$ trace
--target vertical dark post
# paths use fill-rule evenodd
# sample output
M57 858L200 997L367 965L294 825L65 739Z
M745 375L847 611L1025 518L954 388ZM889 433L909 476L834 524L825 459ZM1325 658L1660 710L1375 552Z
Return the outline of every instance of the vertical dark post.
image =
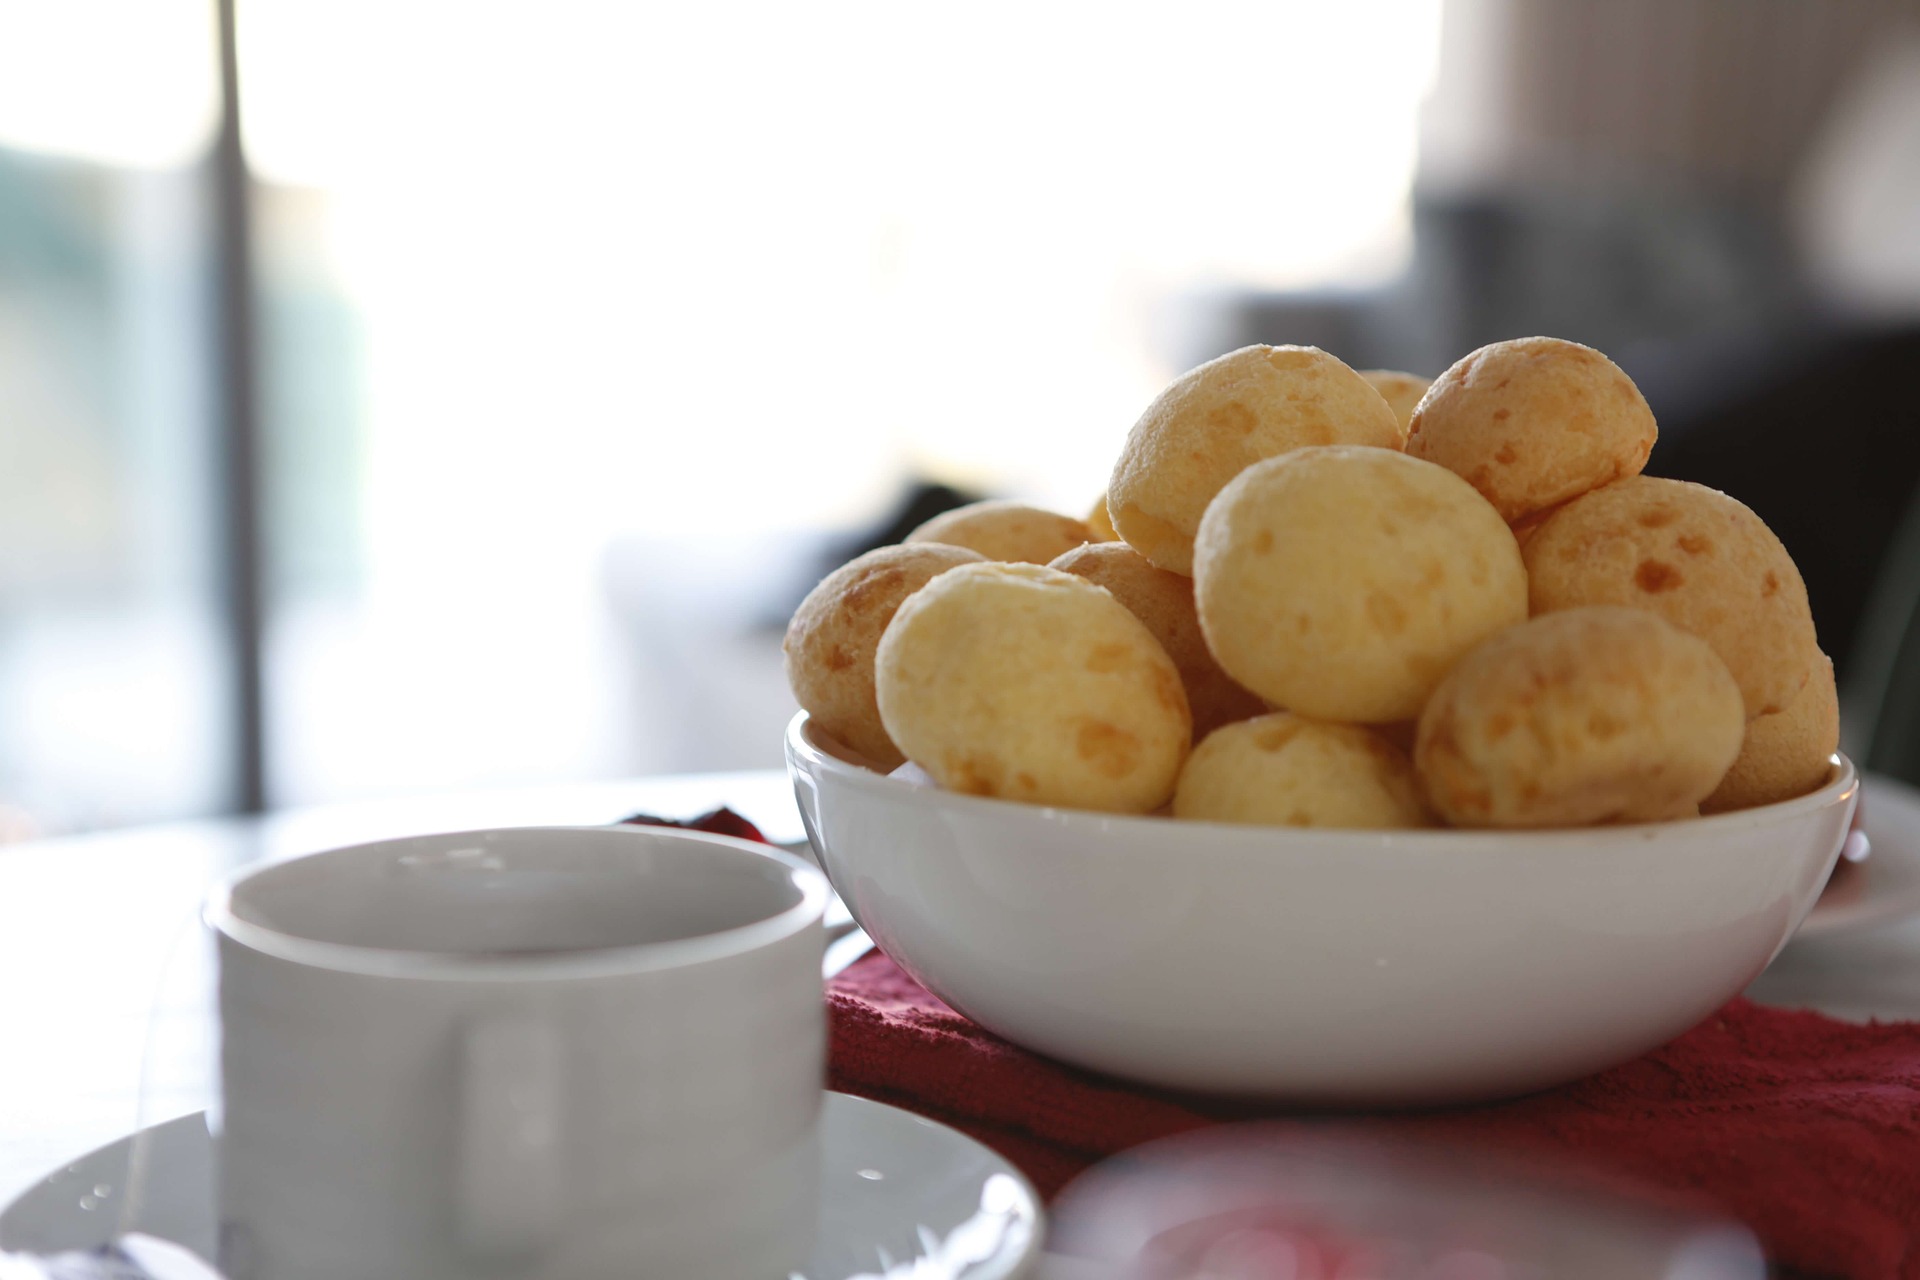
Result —
M230 666L232 773L229 804L238 813L258 813L266 808L265 725L262 649L264 605L256 329L251 253L253 239L250 182L242 140L234 0L216 0L221 80L221 118L213 162L216 297L215 320L219 428L216 437L220 482L221 517L218 526Z

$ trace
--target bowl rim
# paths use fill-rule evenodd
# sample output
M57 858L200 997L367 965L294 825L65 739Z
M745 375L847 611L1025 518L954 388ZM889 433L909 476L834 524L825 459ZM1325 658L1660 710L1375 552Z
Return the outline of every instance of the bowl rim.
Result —
M1850 801L1859 788L1859 773L1850 758L1837 750L1829 759L1829 779L1813 792L1784 801L1711 815L1659 822L1564 828L1425 828L1387 829L1291 828L1180 819L1175 828L1183 837L1242 841L1264 834L1328 844L1374 847L1387 843L1437 849L1472 848L1484 851L1490 843L1507 846L1578 845L1613 839L1644 841L1684 838L1695 833L1766 829ZM826 750L813 739L810 715L802 709L790 721L785 739L790 773L828 774L860 790L895 796L912 793L931 806L983 816L1018 814L1035 822L1095 834L1107 834L1117 827L1139 831L1168 826L1176 821L1164 815L1118 813L1029 804L993 797L975 796L911 783L854 763Z

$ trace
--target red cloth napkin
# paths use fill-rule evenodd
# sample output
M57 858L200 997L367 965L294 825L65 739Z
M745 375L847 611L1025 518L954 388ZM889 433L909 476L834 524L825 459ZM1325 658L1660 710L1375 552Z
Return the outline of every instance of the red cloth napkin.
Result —
M1802 1272L1867 1280L1920 1280L1920 1023L1850 1025L1813 1013L1776 1010L1737 1000L1694 1030L1638 1060L1573 1085L1499 1105L1366 1119L1377 1131L1518 1149L1643 1183L1694 1205L1704 1198L1753 1227L1776 1262ZM1138 1143L1250 1114L1211 1103L1133 1088L1051 1062L1001 1040L951 1010L876 952L829 983L831 1088L905 1107L970 1133L1021 1168L1048 1198L1089 1164Z

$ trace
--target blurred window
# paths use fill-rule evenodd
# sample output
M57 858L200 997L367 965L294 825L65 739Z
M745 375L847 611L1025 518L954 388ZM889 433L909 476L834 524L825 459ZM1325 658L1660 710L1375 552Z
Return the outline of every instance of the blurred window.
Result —
M254 199L268 609L265 636L269 793L276 802L670 769L776 764L786 702L777 628L831 540L881 517L909 481L925 478L1082 509L1097 495L1124 430L1167 377L1215 337L1196 329L1212 295L1243 289L1364 285L1391 277L1406 259L1419 104L1437 56L1439 0L1044 5L461 3L439 0L238 0L241 102ZM218 101L209 5L199 0L0 0L0 702L0 796L79 826L205 809L222 802L223 651L211 609L216 459L211 457L205 156Z
M271 434L283 471L270 662L276 793L287 798L621 771L777 764L786 700L774 634L751 632L811 568L809 538L876 518L912 474L1084 508L1099 491L1123 432L1193 344L1182 317L1213 289L1359 283L1391 276L1405 258L1418 114L1438 39L1437 2L939 6L874 3L640 5L241 0L240 27L248 155L268 193L260 203L268 285L299 275L269 316Z
M216 115L211 10L202 0L0 0L0 486L0 836L201 813L222 803L226 781L224 645L214 598L208 417L207 232L199 171Z

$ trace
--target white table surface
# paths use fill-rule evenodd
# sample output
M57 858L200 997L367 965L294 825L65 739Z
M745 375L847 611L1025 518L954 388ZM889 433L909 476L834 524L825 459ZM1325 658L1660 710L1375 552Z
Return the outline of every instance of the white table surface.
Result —
M198 907L210 883L244 863L391 836L505 825L609 823L638 810L685 818L724 803L753 820L774 840L803 839L788 782L777 772L693 775L542 789L419 798L292 812L260 819L207 821L0 847L0 1028L0 1205L70 1158L143 1126L211 1105L214 1084L211 950L198 926ZM1920 918L1867 931L1793 943L1747 993L1764 1003L1819 1009L1843 1018L1920 1019Z

